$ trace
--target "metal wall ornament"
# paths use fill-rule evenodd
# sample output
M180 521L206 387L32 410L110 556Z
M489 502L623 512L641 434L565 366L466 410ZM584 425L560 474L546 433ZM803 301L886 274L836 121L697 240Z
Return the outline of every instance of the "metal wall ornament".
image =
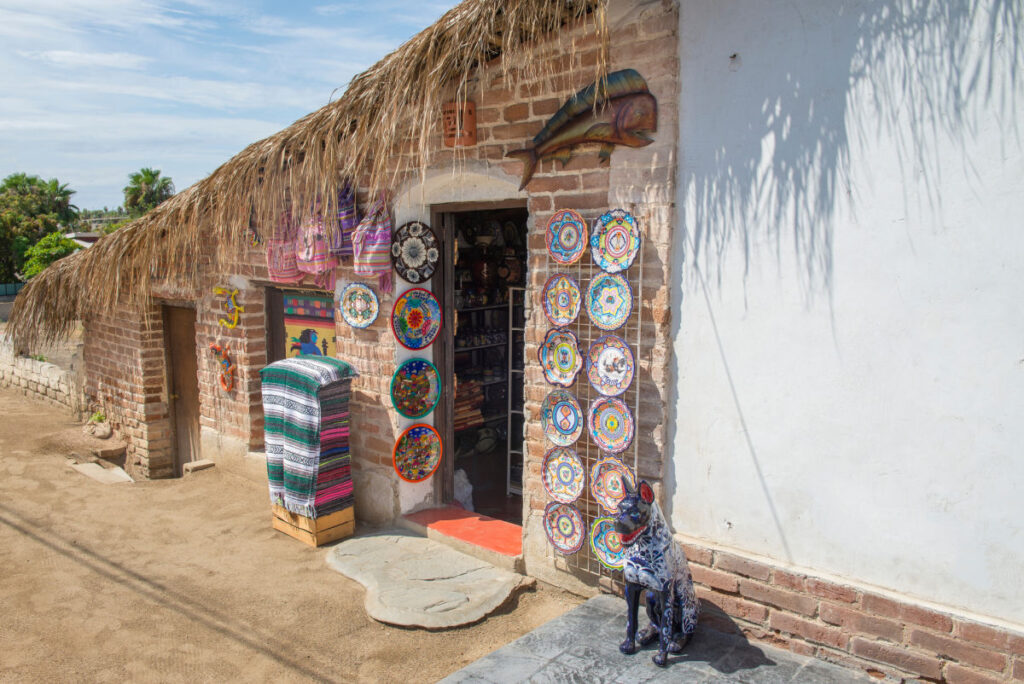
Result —
M390 394L394 408L403 417L414 419L422 418L434 410L441 396L441 379L439 371L432 362L421 358L413 358L405 361L398 367L393 375L390 386Z
M341 292L338 303L338 309L344 321L353 328L362 329L368 327L377 319L379 312L379 301L375 292L366 284L354 282L346 286Z
M625 550L619 534L615 528L615 518L609 517L600 517L595 519L591 527L590 540L590 545L595 557L607 568L615 570L623 568Z
M538 349L538 358L545 375L545 379L552 385L568 387L573 385L583 365L583 360L578 347L578 340L575 333L567 329L549 329L544 341Z
M522 160L524 165L520 188L524 189L531 180L540 160L550 158L561 161L563 166L572 158L574 149L581 144L600 144L599 158L603 164L608 162L614 146L642 147L653 143L652 135L657 129L657 102L643 77L633 69L625 69L608 74L600 84L595 82L577 92L546 122L542 129L533 139L532 147L508 152L505 156Z
M410 482L420 482L432 476L440 463L442 452L442 442L439 433L432 426L420 423L409 427L400 436L396 442L393 452L393 463L396 473L404 480Z
M570 209L562 209L554 213L548 222L545 231L546 244L550 257L560 264L569 265L578 261L582 255L587 243L587 227L586 222L580 214Z
M556 550L563 555L572 555L579 551L588 535L580 511L572 504L556 502L551 502L545 507L543 523L546 535Z
M554 447L546 453L542 466L542 478L545 489L555 501L563 503L572 503L584 492L586 477L585 469L575 450L569 447Z
M545 315L552 324L557 327L563 327L571 324L578 317L582 303L582 296L579 286L571 276L563 273L556 273L548 279L542 291L542 303Z
M555 389L547 395L541 404L541 420L542 428L549 441L558 446L569 446L576 442L582 434L583 424L583 415L581 407L573 394L567 390Z
M596 275L591 281L587 291L585 303L587 311L592 323L597 327L606 331L616 330L624 325L632 313L634 299L631 286L623 275L602 272Z
M636 482L635 475L621 460L614 456L606 456L592 465L590 476L590 490L594 500L598 502L605 511L612 515L617 515L619 504L625 496L628 489L635 487Z
M635 431L635 424L632 414L626 404L620 398L606 397L600 397L592 402L588 412L588 427L592 438L599 448L610 453L616 454L626 450L632 442Z
M240 318L240 313L244 313L244 307L237 304L236 298L239 293L237 288L231 290L221 287L214 287L213 291L215 295L225 296L225 300L222 304L222 308L230 318L229 319L221 318L218 319L218 325L224 326L230 329L236 328Z
M423 283L432 276L440 260L440 250L436 235L428 225L419 221L412 221L402 225L393 233L391 251L394 268L400 277L413 284Z
M600 268L609 273L618 273L629 268L639 252L641 244L641 234L635 218L628 212L622 209L614 209L599 217L595 222L590 238L590 243L593 261Z
M392 311L391 324L394 335L402 346L411 350L418 350L428 347L436 338L442 326L442 312L439 302L431 292L422 288L412 288L396 298Z
M587 357L587 377L592 387L601 394L608 396L620 396L628 389L633 380L635 369L635 359L632 351L625 340L615 335L604 335L591 344Z

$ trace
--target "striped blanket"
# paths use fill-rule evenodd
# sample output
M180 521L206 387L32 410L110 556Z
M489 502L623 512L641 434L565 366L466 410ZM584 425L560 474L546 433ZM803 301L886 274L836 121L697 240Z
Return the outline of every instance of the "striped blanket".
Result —
M350 506L353 500L349 448L349 401L351 381L357 372L348 364L333 358L306 355L282 360L266 366L261 372L268 478L271 502L282 506L292 512L312 519Z

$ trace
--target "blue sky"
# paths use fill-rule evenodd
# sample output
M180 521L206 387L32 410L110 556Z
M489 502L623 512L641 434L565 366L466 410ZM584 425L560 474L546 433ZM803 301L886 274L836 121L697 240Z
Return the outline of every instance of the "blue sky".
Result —
M161 169L180 191L203 177L250 143L274 133L341 94L349 80L441 16L456 0L376 0L372 2L237 2L233 0L0 0L0 178L17 171L57 179L77 191L73 201L82 209L121 205L128 174L145 166Z

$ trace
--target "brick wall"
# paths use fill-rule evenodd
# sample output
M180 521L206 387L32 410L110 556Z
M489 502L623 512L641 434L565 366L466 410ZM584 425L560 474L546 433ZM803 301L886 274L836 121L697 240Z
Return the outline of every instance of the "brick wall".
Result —
M775 566L768 562L681 539L699 595L706 607L702 623L723 631L740 631L750 638L771 643L803 654L899 679L910 677L956 684L1000 682L1010 680L1024 681L1024 633L980 622L877 591Z

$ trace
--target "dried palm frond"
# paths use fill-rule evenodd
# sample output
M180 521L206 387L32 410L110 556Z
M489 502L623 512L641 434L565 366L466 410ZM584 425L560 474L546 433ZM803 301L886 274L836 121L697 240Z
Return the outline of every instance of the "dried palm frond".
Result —
M432 133L444 100L454 97L465 100L474 78L483 69L498 69L509 85L517 79L551 76L553 69L545 61L531 58L539 40L569 24L581 24L584 37L597 36L599 52L593 78L604 78L607 68L606 0L465 0L354 80L340 98L273 135L249 146L209 175L127 226L37 275L18 295L7 330L22 349L65 337L76 321L91 312L112 310L120 302L140 308L149 301L152 279L167 278L194 287L201 257L209 257L217 267L244 246L250 224L271 227L286 210L301 218L315 198L323 198L322 210L332 213L343 178L357 179L372 193L388 188L399 177L394 158L399 149L411 154L403 167L426 170Z

